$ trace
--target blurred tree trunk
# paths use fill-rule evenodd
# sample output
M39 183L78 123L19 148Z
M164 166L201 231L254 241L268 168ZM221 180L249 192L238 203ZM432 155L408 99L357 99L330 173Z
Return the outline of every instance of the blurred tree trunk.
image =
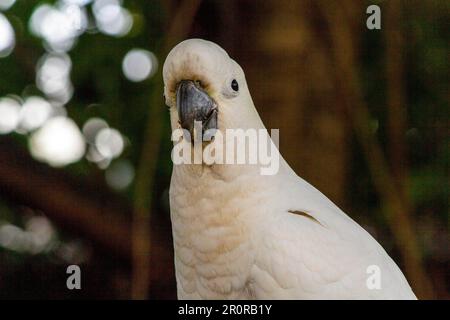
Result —
M150 110L144 134L144 143L142 147L136 178L133 200L132 243L132 255L133 265L131 298L140 300L145 299L152 295L148 284L152 277L152 240L151 228L157 228L159 225L153 214L152 193L155 189L154 183L158 158L154 155L159 153L162 136L163 124L162 114L164 109L163 104L163 91L162 66L160 66L155 79L156 83L150 97ZM200 4L202 0L182 0L174 11L169 13L168 23L163 46L158 53L159 58L165 57L171 48L188 35ZM166 3L168 9L173 9L174 3Z
M334 57L336 83L340 85L341 99L344 103L348 120L351 124L355 135L362 147L372 181L380 199L380 208L385 217L387 223L391 230L392 236L401 252L405 273L414 291L419 298L432 298L433 294L430 281L423 265L422 253L417 240L417 235L409 208L395 175L390 168L378 139L371 131L369 126L370 120L369 108L364 101L358 66L360 48L357 39L362 35L358 34L364 29L358 26L361 22L360 14L366 11L356 2L348 0L339 4L323 1L319 2L327 21ZM392 14L391 7L387 11Z
M403 37L401 27L401 17L402 3L398 0L386 2L385 19L386 32L384 32L385 37L386 49L385 55L387 79L386 87L387 91L388 132L389 138L389 152L392 171L399 183L399 187L404 191L407 174L406 151L406 145L404 137L406 130L406 106L404 94L405 90L403 53Z
M385 26L384 33L386 48L385 56L386 72L387 108L387 118L389 143L388 148L391 172L399 194L402 198L404 209L408 215L414 211L407 190L408 169L405 134L407 129L407 113L405 91L404 70L403 38L402 25L402 9L403 5L401 0L392 0L386 3L385 10ZM408 258L413 261L408 262L409 272L417 282L416 286L420 292L421 296L425 298L434 298L431 283L423 270L414 266L422 264L422 257L417 243L416 245L418 253L413 254Z
M239 6L247 8L237 23L247 26L234 30L226 27L225 32L234 32L240 36L227 36L237 41L246 40L245 48L239 48L236 53L245 71L255 104L267 128L280 128L280 152L297 173L318 188L340 206L345 206L345 181L346 173L348 132L344 120L341 103L335 99L336 94L333 80L330 76L332 67L328 44L324 40L320 14L313 1L282 1L272 0L263 2L239 1ZM238 48L240 43L235 43L234 47Z

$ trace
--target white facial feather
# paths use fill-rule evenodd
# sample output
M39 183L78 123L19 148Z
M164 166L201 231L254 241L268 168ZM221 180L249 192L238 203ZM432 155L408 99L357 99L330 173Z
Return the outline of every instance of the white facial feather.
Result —
M244 73L241 67L232 59L228 55L221 47L212 42L199 39L189 39L180 43L171 50L166 59L163 68L164 92L166 103L171 109L171 117L172 129L177 128L178 116L176 110L175 92L178 83L182 80L189 80L200 81L205 91L217 102L219 109L219 130L240 128L244 129L251 128L258 129L264 127L251 98L247 85ZM231 82L235 79L239 85L239 91L234 95L231 86Z
M275 176L262 176L250 166L228 165L217 165L209 167L198 165L176 165L173 170L170 189L170 203L175 255L178 297L194 299L224 299L228 298L271 299L416 299L407 281L397 266L378 243L362 228L315 188L296 175L281 157L280 169ZM181 42L169 53L163 68L166 102L171 109L172 130L178 127L178 118L175 97L176 86L182 80L199 80L218 106L218 130L242 128L264 128L250 95L242 69L215 43L198 39L192 39ZM366 286L367 268L375 264L381 271L381 290L371 290ZM233 78L239 82L239 95L228 96L226 90Z

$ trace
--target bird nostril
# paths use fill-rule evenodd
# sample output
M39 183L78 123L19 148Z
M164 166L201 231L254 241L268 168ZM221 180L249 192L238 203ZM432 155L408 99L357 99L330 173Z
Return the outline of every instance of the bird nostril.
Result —
M197 88L203 88L202 82L199 80L195 80L194 83Z

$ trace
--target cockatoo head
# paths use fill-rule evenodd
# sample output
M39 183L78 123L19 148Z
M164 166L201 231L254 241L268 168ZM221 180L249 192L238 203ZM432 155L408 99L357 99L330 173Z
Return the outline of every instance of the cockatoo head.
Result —
M166 104L170 108L172 129L181 128L188 130L193 137L194 121L201 121L203 131L210 129L218 129L222 131L226 129L247 128L258 128L262 126L261 122L253 104L242 68L220 47L212 42L199 39L189 39L178 44L171 50L166 59L163 67L164 91Z

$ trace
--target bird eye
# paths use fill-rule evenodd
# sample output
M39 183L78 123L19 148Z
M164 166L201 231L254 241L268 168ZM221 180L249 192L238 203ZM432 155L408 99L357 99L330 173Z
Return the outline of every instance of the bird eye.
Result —
M237 92L239 89L239 85L237 81L235 80L237 79L233 79L231 83L231 88L235 91Z

